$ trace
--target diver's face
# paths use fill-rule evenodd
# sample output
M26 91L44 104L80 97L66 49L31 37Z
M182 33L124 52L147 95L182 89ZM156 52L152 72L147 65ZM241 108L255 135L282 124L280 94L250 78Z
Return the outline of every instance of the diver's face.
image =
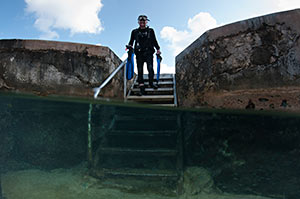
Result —
M139 20L138 23L140 27L141 28L145 28L147 24L147 21L143 20Z

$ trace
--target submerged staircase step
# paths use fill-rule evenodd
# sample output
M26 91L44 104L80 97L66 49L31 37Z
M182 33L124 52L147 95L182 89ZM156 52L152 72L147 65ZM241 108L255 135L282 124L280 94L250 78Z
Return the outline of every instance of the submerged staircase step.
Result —
M116 121L135 121L133 122L140 121L152 121L150 122L157 121L167 121L171 120L172 121L176 121L177 119L177 115L170 115L172 114L166 115L162 114L158 115L146 114L145 113L141 114L134 113L134 115L129 115L126 113L127 115L116 115L115 118Z
M116 111L108 130L103 137L99 141L93 165L97 176L108 181L107 185L116 184L120 187L130 187L130 189L141 190L152 189L156 191L160 190L163 193L169 192L176 194L177 186L181 186L179 180L182 174L183 166L183 158L182 143L183 139L180 124L181 117L178 113L171 109L143 108L133 108L119 107ZM126 100L141 103L158 106L177 106L175 76L174 74L162 74L158 83L159 88L155 89L149 87L148 75L144 75L146 95L140 96L136 95L140 92L136 77L127 94ZM154 81L155 85L158 82ZM130 185L130 180L133 180Z
M131 149L139 149L143 150L135 154L139 154L143 155L144 152L146 156L148 153L153 153L153 151L148 150L159 150L154 153L161 153L160 152L164 153L168 150L173 150L176 149L177 130L163 131L148 131L144 130L140 131L134 129L130 131L117 130L119 131L114 130L108 133L106 137L107 137L107 147L114 148L126 148L124 149L130 148L130 151L126 150L125 149L126 153L133 154ZM167 151L170 152L174 151Z
M146 155L163 156L176 156L177 154L177 150L165 149L142 149L124 148L116 148L108 147L104 147L100 149L101 153L112 154L129 154Z
M173 170L162 170L144 169L134 169L128 168L116 169L112 169L102 168L102 169L98 171L101 172L106 175L119 176L132 176L137 177L141 176L144 177L173 177L177 178L178 177L178 173Z
M116 136L122 135L131 136L159 136L157 135L162 136L160 135L168 136L173 135L178 133L175 131L169 130L171 131L151 131L143 130L145 131L137 130L139 131L129 130L114 130L108 133L109 136L113 135Z
M152 104L153 106L157 106L170 107L175 107L177 106L173 103L171 104Z

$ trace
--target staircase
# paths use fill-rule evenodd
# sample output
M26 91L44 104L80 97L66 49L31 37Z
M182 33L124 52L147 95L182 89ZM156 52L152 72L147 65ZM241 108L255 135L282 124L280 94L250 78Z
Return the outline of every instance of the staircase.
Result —
M94 162L93 175L102 179L103 184L107 186L116 187L133 192L153 192L168 195L177 195L180 191L180 179L182 171L183 158L182 151L182 135L180 129L180 115L176 111L172 111L124 107L117 107L116 112L109 131L104 137L97 149ZM155 92L148 89L148 91Z
M132 86L126 98L127 101L134 101L140 103L151 104L159 106L165 106L176 107L177 105L176 90L176 86L175 75L173 74L161 74L160 77L158 84L159 88L158 89L154 89L149 87L149 82L148 75L144 75L144 79L146 88L145 91L146 91L146 95L140 96L138 95L139 91L139 85L138 87L137 77L136 77Z

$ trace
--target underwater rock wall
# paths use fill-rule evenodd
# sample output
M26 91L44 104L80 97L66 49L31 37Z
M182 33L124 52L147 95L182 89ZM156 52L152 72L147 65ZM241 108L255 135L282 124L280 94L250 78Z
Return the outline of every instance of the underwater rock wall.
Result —
M239 194L251 194L275 198L282 198L295 199L299 198L300 192L300 159L298 158L300 154L300 119L299 115L288 113L283 113L249 112L248 114L242 113L226 112L221 110L218 112L187 112L182 115L182 120L184 140L184 154L186 167L193 167L204 168L209 172L213 179L215 185L220 192Z
M27 169L31 169L35 168L42 169L69 168L86 161L87 160L88 124L88 120L89 104L51 100L29 97L20 97L17 95L0 95L0 171ZM103 135L108 129L116 110L113 106L97 104L93 106L91 118L92 134L94 142L100 142ZM98 144L93 142L93 146Z
M246 20L223 26L206 32L180 54L176 58L176 71L178 102L180 106L195 107L210 107L243 109L250 103L254 104L255 109L277 109L300 110L300 13L300 9L290 11L277 13Z
M99 86L122 61L107 47L75 43L33 40L0 40L0 90L11 90L38 94L43 95L55 94L69 96L78 96L89 97L93 96L92 88ZM123 73L119 72L116 77L112 78L112 83L107 86L101 91L100 96L123 99Z

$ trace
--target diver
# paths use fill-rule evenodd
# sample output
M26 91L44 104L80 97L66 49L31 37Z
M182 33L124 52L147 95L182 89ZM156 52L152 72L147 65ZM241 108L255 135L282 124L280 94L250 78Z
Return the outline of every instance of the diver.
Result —
M134 52L136 56L137 65L138 73L138 80L140 91L139 95L144 95L146 94L143 76L143 66L146 61L147 66L149 81L149 86L152 88L157 89L159 85L153 84L154 79L153 60L153 55L155 52L155 48L156 50L156 54L160 55L161 54L160 47L156 39L155 33L153 29L148 27L146 22L150 21L146 15L139 15L138 20L139 28L135 29L131 32L131 35L130 40L128 46L132 48L134 43Z

